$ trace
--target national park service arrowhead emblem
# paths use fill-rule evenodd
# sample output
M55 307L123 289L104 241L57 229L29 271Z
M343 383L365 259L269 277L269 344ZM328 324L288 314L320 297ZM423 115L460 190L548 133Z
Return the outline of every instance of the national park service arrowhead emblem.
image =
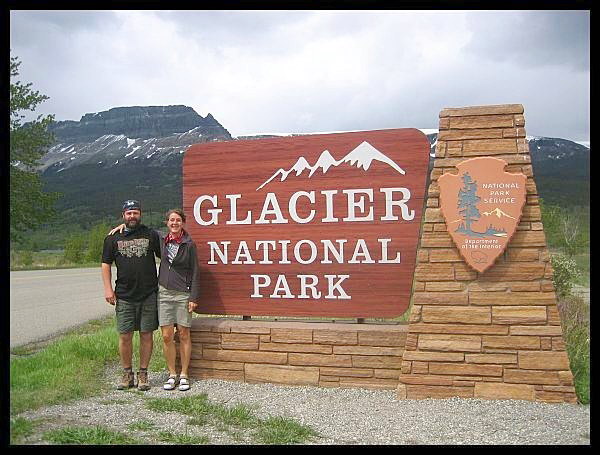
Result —
M457 165L458 174L443 174L438 180L440 191L440 205L448 231L463 258L472 268L481 273L490 267L504 250L516 230L526 198L526 175L505 173L506 161L490 157L481 157L467 160Z

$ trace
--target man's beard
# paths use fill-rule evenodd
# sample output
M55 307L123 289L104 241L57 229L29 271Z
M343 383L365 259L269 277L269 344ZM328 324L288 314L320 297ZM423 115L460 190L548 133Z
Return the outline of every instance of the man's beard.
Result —
M138 219L131 219L127 221L126 220L125 224L128 229L134 229L138 227L140 223L140 220Z

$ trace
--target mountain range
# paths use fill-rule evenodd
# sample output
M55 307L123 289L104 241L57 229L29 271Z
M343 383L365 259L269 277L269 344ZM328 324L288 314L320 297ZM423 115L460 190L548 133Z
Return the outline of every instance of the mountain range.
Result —
M74 217L84 229L99 218L119 216L119 207L123 200L133 197L143 201L145 211L162 213L166 208L181 206L182 196L182 179L181 170L183 154L190 145L197 143L273 137L277 135L262 135L234 137L210 114L203 118L190 107L179 105L175 106L119 107L102 112L85 114L79 121L57 121L50 127L57 140L42 157L39 170L47 191L57 191L63 194L56 206L60 214ZM533 167L539 194L548 204L589 206L589 170L590 148L562 138L528 137ZM327 150L323 151L318 161L313 165L300 159L287 170L279 169L270 178L285 177L293 171L298 175L309 168L311 176L318 168L324 171L343 162L368 168L370 161L358 156L365 146L361 144L361 150L352 151L338 161ZM432 156L438 134L428 130Z

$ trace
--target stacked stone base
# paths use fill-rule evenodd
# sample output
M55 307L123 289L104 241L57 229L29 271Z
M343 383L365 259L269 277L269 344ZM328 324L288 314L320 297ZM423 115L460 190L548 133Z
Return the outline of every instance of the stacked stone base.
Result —
M354 387L372 389L397 389L407 331L407 325L351 324L327 323L246 321L210 318L194 318L191 329L192 345L192 358L190 366L190 376L196 379L212 378L257 383L269 383L293 385L307 385L327 387Z
M553 273L544 234L539 203L524 126L523 105L501 105L450 109L441 111L437 147L418 252L411 313L398 394L398 398L461 397L504 399L522 399L549 402L577 402L565 347L552 279ZM505 251L485 273L477 273L463 261L450 235L440 208L438 177L448 172L456 173L456 164L478 156L493 156L507 161L506 172L524 173L527 177L527 198L519 224Z

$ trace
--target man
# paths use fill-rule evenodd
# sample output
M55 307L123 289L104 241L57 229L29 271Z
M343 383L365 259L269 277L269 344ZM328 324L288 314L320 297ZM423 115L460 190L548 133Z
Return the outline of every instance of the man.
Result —
M122 212L125 228L123 232L107 236L104 241L102 260L102 275L105 292L105 298L108 303L115 306L117 329L119 333L119 350L121 363L124 370L122 379L117 387L120 391L135 386L132 364L132 343L134 330L140 332L140 366L137 378L137 386L139 390L150 390L147 370L153 347L153 333L158 327L157 296L158 284L155 259L155 255L160 258L160 241L157 232L141 224L141 204L134 200L126 200L122 208ZM114 261L116 263L117 277L115 289L112 288L111 265Z

